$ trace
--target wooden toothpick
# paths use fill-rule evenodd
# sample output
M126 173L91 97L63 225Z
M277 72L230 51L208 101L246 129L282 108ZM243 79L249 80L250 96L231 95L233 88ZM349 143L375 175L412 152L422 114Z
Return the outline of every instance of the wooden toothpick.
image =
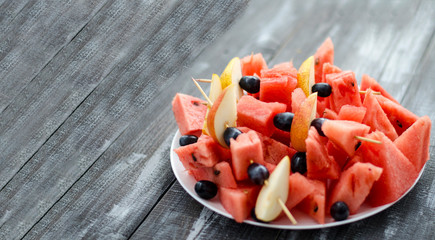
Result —
M213 81L210 79L196 79L196 81L201 82L211 83Z
M368 138L359 136L355 136L356 139L363 141L374 143L378 144L382 144L382 142L380 141Z
M192 76L192 79L195 84L204 97L207 101L210 107L210 109L213 105L212 101L211 101L203 90L195 79Z
M373 91L372 90L372 94L375 95L381 95L381 92ZM359 91L360 94L366 94L367 91Z
M277 200L281 207L284 212L289 219L294 225L298 223L297 222L295 218L293 216L289 210L285 205L283 201L279 198Z

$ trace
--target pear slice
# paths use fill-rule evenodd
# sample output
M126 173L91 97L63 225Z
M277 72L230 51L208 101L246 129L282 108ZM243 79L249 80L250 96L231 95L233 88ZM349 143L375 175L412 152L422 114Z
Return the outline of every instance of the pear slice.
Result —
M268 180L268 183L263 186L257 198L255 209L255 214L258 219L264 221L268 222L273 220L281 214L282 207L278 201L286 202L287 200L289 188L289 181L288 181L290 173L290 160L288 156L285 156L279 163L271 174Z
M213 74L212 76L210 88L209 97L209 98L213 104L215 101L219 96L222 92L222 90L220 78L217 74ZM210 109L209 107L206 112L205 118L202 131L204 134L209 135L209 133L207 127L207 117L209 113Z
M304 92L307 97L312 93L312 86L314 85L315 81L314 60L314 58L315 57L311 56L303 62L298 71L297 75L298 87L300 87Z
M239 82L242 77L241 64L240 59L237 57L232 58L222 73L220 77L222 89L224 89L228 86L233 83L235 83L236 87L236 91L237 101L243 96L243 91L239 85Z
M317 92L315 92L302 102L298 110L294 114L294 116L291 127L290 138L291 146L299 152L306 152L306 147L305 140L308 136L308 132L312 121L316 116L317 108Z
M223 91L215 101L207 116L207 126L209 133L209 135L223 147L228 148L224 140L224 132L227 127L236 127L237 114L236 91L236 84L233 83L223 90Z

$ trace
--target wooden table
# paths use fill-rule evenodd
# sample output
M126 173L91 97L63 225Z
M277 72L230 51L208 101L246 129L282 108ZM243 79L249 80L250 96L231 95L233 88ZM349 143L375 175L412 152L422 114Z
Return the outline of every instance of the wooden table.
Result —
M190 76L208 78L213 73L220 73L231 58L261 51L270 65L293 59L296 66L313 53L326 37L330 36L335 44L335 64L344 69L354 69L359 80L364 72L375 78L402 104L419 116L427 115L435 121L435 39L435 4L433 0L409 1L255 1L204 0L186 1L167 0L153 1L120 1L110 0L64 1L0 0L0 239L96 239L300 239L336 238L377 239L433 239L435 231L435 168L434 133L431 137L430 159L418 184L406 197L387 210L365 220L340 227L308 231L290 231L269 229L236 223L205 208L188 195L175 179L169 163L170 143L177 129L171 108L171 101L176 92L201 96L190 80Z

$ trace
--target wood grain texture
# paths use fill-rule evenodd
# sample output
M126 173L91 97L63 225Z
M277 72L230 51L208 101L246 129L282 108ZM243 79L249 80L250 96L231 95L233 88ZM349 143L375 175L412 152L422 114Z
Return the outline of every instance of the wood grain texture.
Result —
M59 55L64 51L71 55L53 63L62 63L59 69L51 72L52 66L45 67L40 74L45 76L32 81L25 89L33 96L17 102L20 112L12 112L1 116L22 118L23 113L39 118L41 122L33 121L36 126L29 126L29 132L17 129L14 135L8 127L4 129L11 134L11 141L16 141L16 134L46 140L39 149L33 143L28 146L37 150L32 156L12 155L21 157L15 161L23 161L24 165L4 187L0 193L0 210L3 214L0 226L0 237L8 239L25 236L29 238L93 238L97 237L126 238L132 233L174 178L164 158L168 159L170 137L175 126L173 121L160 121L170 116L170 102L177 89L172 87L170 95L161 93L179 80L177 73L193 60L209 42L228 28L237 13L241 12L247 2L241 1L236 4L226 1L197 1L193 2L167 1L129 3L120 1L106 4L88 24ZM46 132L52 135L36 136L32 135L44 128L47 121L54 121ZM136 148L131 148L134 141L138 141ZM20 123L15 122L12 126L18 128ZM41 104L50 101L48 107ZM143 14L146 10L153 14ZM155 101L160 96L166 98ZM17 162L10 164L16 168Z
M198 59L206 62L198 65L206 65L212 59L216 59L219 52L232 52L239 57L250 53L249 48L256 49L263 52L268 63L272 65L293 58L296 67L309 55L314 53L316 49L327 36L331 36L336 47L335 61L338 66L356 71L359 78L364 72L374 77L400 101L405 95L404 106L421 116L429 114L430 118L434 120L432 100L435 95L433 91L423 87L417 88L422 85L433 85L433 73L426 68L435 61L432 52L434 29L434 21L429 20L434 13L432 1L424 1L412 4L402 1L386 4L380 1L372 1L368 4L354 1L342 1L338 4L321 2L301 4L297 2L275 4L282 5L280 10L269 16L267 6L257 2L252 2L244 17L222 38L228 40L234 36L253 32L255 28L246 27L248 20L254 26L270 23L268 30L260 29L252 38L267 39L262 41L250 41L245 45L241 42L235 42L232 47L219 42L212 49L203 54L207 57ZM391 208L377 215L356 223L336 228L310 231L284 231L259 228L233 222L226 226L229 230L222 231L222 222L232 222L224 217L213 214L202 208L191 207L196 203L193 199L184 203L178 203L185 195L176 196L180 188L176 184L170 189L133 236L133 239L153 237L169 238L174 235L189 239L206 239L213 235L220 239L274 238L285 239L365 239L369 238L390 239L402 239L412 235L418 239L428 239L434 234L434 178L434 134L431 136L431 159L419 183L409 195ZM190 225L177 222L187 215L194 216L195 221ZM419 107L406 100L406 96L422 104L424 111L418 111ZM225 59L219 69L210 67L206 70L219 71L225 65ZM279 16L289 16L296 15L294 22ZM285 26L293 26L284 35L281 30ZM425 98L415 97L421 91ZM257 17L259 22L267 18L266 23L256 23ZM358 25L352 20L358 15ZM172 224L185 224L175 228ZM259 13L252 9L263 9ZM176 206L171 206L171 202L177 202ZM409 226L412 221L419 223ZM282 21L274 21L274 16ZM252 37L247 34L246 38ZM265 46L260 45L265 42Z
M367 219L340 227L309 231L288 231L256 227L246 224L238 224L205 208L189 196L174 178L169 161L170 144L177 127L172 115L171 100L177 91L200 97L189 77L209 78L212 73L220 73L232 57L261 51L270 65L293 59L296 67L330 35L335 45L335 63L344 69L353 69L359 78L364 72L375 78L406 107L420 116L427 115L435 121L433 82L435 57L435 2L430 0L389 2L373 0L367 2L347 0L333 1L254 1L206 0L185 1L169 0L137 1L102 0L86 1L0 1L0 239L308 239L430 239L435 233L434 209L435 205L435 138L432 130L430 154L431 158L419 183L407 196L388 210Z

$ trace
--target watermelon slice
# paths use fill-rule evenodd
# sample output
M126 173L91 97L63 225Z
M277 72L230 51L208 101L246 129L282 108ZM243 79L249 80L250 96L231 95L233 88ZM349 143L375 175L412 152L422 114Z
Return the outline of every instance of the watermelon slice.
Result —
M380 92L382 96L383 96L396 103L399 104L399 102L392 97L375 79L365 74L361 76L362 77L360 90L365 91L370 88L371 89L374 91ZM361 101L363 101L365 96L364 94L361 94Z
M319 180L313 180L309 179L310 183L314 185L314 191L310 194L303 200L301 202L297 207L306 213L319 223L324 225L325 221L325 205L326 187L325 183Z
M239 101L237 105L237 125L247 127L259 132L269 137L272 135L275 130L273 123L273 119L276 114L283 112L287 109L285 104L275 102L273 103L268 103L258 100L251 96L245 95Z
M383 96L377 95L376 94L376 98L382 109L384 111L388 118L390 122L394 127L398 135L400 135L414 123L418 118L418 116L408 110L399 104L396 103L390 100Z
M315 186L304 176L297 172L289 176L289 191L287 200L285 204L289 210L290 210L298 204L305 198L310 194L314 192L315 188Z
M260 97L259 99L264 102L277 102L285 104L288 111L290 111L291 105L291 100L292 102L291 96L293 91L297 85L297 79L290 76L283 76L280 74L275 75L277 76L261 77L260 91L259 93Z
M366 95L363 106L370 110L367 111L364 118L363 123L369 126L371 132L377 130L381 131L393 141L398 137L397 133L396 133L395 129L384 112L373 94L371 89L367 89Z
M307 148L306 156L307 170L307 177L311 179L338 179L340 172L340 168L332 156L328 155L327 151L326 146L328 139L319 135L317 130L313 127L311 127L308 133L308 137L305 141Z
M339 166L340 169L343 169L344 165L347 163L348 159L348 154L343 150L339 147L335 146L335 144L330 140L329 139L326 145L326 146L328 154L329 155L333 157L336 162Z
M242 74L244 76L253 76L254 74L259 75L260 75L262 69L268 69L267 64L263 57L264 56L260 53L256 53L258 54L254 54L247 56L243 57L240 61L241 62Z
M261 140L255 132L251 130L250 132L240 134L236 139L230 139L230 148L232 156L232 164L234 175L237 181L248 179L248 175L247 170L252 161L260 164L264 165L263 152Z
M379 179L382 173L382 168L377 167L369 163L355 163L354 165L342 173L336 185L332 188L331 194L329 198L328 209L337 201L342 201L346 203L349 208L350 214L355 214L370 192L372 187L373 183Z
M338 114L334 111L328 108L325 108L323 112L323 118L328 118L326 119L334 120L338 119Z
M323 65L326 63L333 64L334 58L334 47L331 39L328 37L321 45L317 50L315 54L314 53L315 73L315 82L317 83L322 82L323 70Z
M358 154L360 154L363 162L369 162L376 166L383 168L383 172L379 180L375 182L367 199L372 206L379 206L396 201L399 198L410 188L418 176L418 172L412 164L406 157L383 132L375 131L366 137L383 142L379 144L363 141L358 150Z
M203 180L207 180L215 183L219 187L232 188L236 188L237 184L230 165L227 161L223 161L218 163L212 167L207 167L195 168L191 169L191 173L197 181Z
M350 105L344 105L340 110L340 111L337 118L339 120L345 120L354 121L360 123L362 123L363 120L367 110L365 107L358 107Z
M198 137L201 135L204 120L207 109L206 105L200 104L205 101L198 98L191 96L179 93L177 93L174 98L172 102L172 108L176 122L180 131L181 135L194 135Z
M400 136L393 142L401 152L410 160L412 164L416 167L417 171L420 171L428 159L430 159L429 152L430 143L431 121L428 115L420 118Z
M251 209L255 206L256 200L261 186L251 185L243 185L236 188L237 189L227 188L223 187L219 188L219 197L222 205L227 212L232 215L232 216L236 222L241 223L249 217Z
M356 79L355 78L355 73L350 71L344 71L344 72L326 75L326 79L328 84L332 86L332 92L329 97L329 106L334 112L339 112L343 105L351 105L359 107L362 106L361 101L360 95Z
M185 168L185 169L190 170L193 168L204 167L213 167L220 159L220 153L217 149L216 142L211 138L204 138L199 140L195 143L188 145L180 147L174 150Z
M323 64L322 73L322 78L321 82L327 82L326 79L326 75L336 73L341 73L342 71L339 67L335 66L332 64L328 62L327 62Z
M355 122L351 121L341 120L328 120L323 123L322 130L327 137L337 146L346 152L348 156L352 157L355 152L355 146L359 143L355 136L359 136L363 137L369 132L370 128L369 126Z

